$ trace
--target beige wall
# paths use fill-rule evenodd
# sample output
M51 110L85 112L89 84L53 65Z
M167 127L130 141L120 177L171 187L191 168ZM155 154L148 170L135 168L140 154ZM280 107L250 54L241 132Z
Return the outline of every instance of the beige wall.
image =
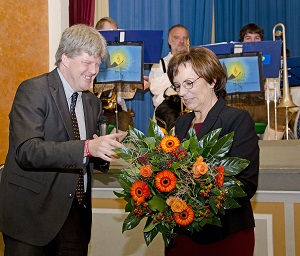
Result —
M43 0L17 0L12 2L11 0L0 0L0 22L1 26L0 49L0 57L1 61L0 68L0 87L0 140L1 144L0 151L0 164L4 162L8 146L8 127L9 121L8 116L15 93L18 86L22 81L29 78L48 71L48 67L49 59L48 54L49 50L48 35L48 2Z

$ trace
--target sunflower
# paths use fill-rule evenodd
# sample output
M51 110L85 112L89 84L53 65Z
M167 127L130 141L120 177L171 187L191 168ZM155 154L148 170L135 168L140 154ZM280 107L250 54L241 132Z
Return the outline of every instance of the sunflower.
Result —
M172 152L177 149L180 145L180 141L177 137L171 136L165 136L161 141L160 145L162 149L163 152L168 153Z
M176 187L177 179L174 173L168 170L164 170L160 172L155 176L155 184L157 188L160 192L169 192L175 189Z
M193 209L189 206L187 206L187 208L180 213L175 213L174 212L173 217L175 221L175 222L181 226L186 226L193 222L194 218L194 213Z
M130 189L130 195L132 196L133 200L139 203L144 203L146 198L149 198L150 196L150 191L146 182L140 181L135 181L132 185Z

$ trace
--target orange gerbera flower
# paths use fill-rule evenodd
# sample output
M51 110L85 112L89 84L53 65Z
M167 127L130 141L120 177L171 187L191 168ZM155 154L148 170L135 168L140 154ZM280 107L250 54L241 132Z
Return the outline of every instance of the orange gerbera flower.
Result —
M140 169L140 173L143 177L148 178L150 178L152 175L152 166L150 163L149 165L141 166Z
M175 221L175 222L181 226L186 226L193 222L194 218L194 213L193 209L189 206L187 206L187 208L180 213L175 213L174 212L173 217Z
M176 188L177 178L174 173L168 170L164 170L160 172L155 176L155 184L157 188L160 192L169 192Z
M141 181L137 181L133 183L130 189L130 195L132 196L133 200L139 203L141 203L145 202L145 199L150 197L150 191L146 182Z
M168 153L172 152L177 149L180 145L180 141L177 137L171 136L165 136L161 141L160 145L162 149L163 152Z

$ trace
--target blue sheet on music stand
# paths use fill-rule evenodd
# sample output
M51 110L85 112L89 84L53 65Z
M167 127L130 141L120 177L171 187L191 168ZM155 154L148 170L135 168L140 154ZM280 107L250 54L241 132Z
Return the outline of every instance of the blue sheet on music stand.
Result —
M287 58L287 65L289 86L300 86L300 57L291 57Z
M144 42L144 63L159 63L161 56L163 37L163 30L126 30L123 29L119 30L98 30L103 35L107 42Z
M212 51L217 55L221 55L232 54L234 50L234 45L231 43L216 43L218 44L213 44L203 45L201 46L210 49Z
M277 40L275 41L270 41L252 42L234 43L237 44L242 44L243 48L242 52L245 53L257 52L261 52L263 57L262 63L263 65L263 77L266 78L275 78L279 76L281 53L282 42L281 40Z

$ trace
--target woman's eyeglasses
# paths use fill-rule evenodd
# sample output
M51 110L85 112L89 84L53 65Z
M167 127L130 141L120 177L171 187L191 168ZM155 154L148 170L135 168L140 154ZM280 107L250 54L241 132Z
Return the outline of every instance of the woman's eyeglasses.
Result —
M193 83L199 79L200 77L200 76L193 81L187 80L185 81L181 84L177 83L173 83L171 86L172 89L178 93L180 91L180 87L182 86L187 89L192 89L193 87Z

